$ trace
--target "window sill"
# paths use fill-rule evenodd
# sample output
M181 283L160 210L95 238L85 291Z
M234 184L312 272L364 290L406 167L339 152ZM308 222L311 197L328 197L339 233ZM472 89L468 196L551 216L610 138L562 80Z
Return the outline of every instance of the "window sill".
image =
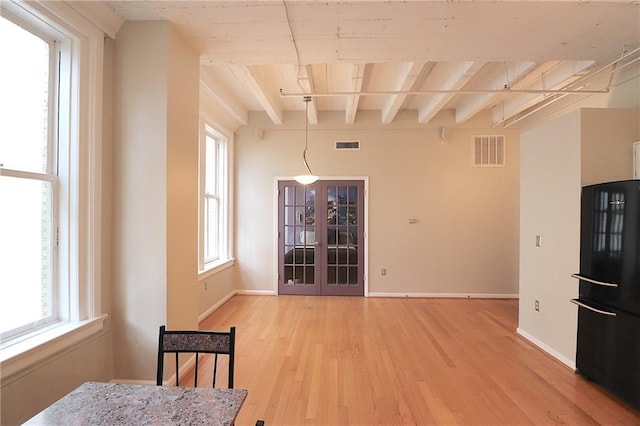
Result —
M210 277L231 267L235 265L235 258L232 258L217 262L207 265L206 269L199 271L198 280L201 281Z
M0 349L0 382L9 377L63 350L73 346L104 328L104 323L109 315L105 314L98 317L82 321L67 322L52 327L16 343Z

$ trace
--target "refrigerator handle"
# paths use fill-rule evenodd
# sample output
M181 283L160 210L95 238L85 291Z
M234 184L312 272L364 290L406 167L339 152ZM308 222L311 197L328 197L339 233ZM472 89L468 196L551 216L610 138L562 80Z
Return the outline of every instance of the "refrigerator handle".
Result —
M618 284L599 281L589 278L583 276L579 274L571 274L571 277L594 284L607 287L617 288Z
M610 312L598 309L597 309L579 301L578 299L570 299L570 302L574 304L594 312L604 315L616 317L618 315L614 312Z

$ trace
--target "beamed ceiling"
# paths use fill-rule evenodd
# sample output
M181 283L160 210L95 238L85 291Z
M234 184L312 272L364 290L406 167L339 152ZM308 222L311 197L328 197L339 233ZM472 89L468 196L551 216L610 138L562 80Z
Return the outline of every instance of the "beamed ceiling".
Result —
M282 124L284 111L304 110L303 96L310 95L309 119L312 124L320 122L325 111L340 112L347 124L357 122L360 111L378 111L381 123L391 123L402 110L410 110L418 123L427 123L444 110L458 123L463 123L481 111L490 110L494 127L508 126L531 114L557 103L573 103L578 97L597 96L609 89L622 69L639 60L640 34L640 1L277 1L111 1L106 4L124 20L168 20L201 56L201 86L209 101L238 126L246 124L250 111L264 111L275 124Z

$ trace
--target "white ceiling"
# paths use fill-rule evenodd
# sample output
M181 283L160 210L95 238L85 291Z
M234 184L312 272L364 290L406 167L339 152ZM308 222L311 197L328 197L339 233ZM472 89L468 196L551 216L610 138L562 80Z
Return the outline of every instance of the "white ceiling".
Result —
M464 122L482 110L492 109L494 125L508 125L529 112L563 99L584 96L571 93L576 90L602 91L610 87L612 72L640 58L640 1L334 1L264 0L259 1L111 1L106 3L125 20L168 20L201 56L202 82L208 97L237 125L246 124L249 111L265 111L274 123L282 124L284 111L304 109L303 94L311 94L309 121L317 124L325 111L341 111L347 124L356 121L360 110L379 110L381 122L390 123L401 110L413 110L418 123L427 123L444 109L449 110L457 123Z

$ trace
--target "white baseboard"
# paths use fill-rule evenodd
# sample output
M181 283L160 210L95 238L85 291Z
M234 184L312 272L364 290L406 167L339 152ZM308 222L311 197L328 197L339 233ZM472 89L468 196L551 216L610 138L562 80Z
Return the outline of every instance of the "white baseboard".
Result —
M239 292L234 290L225 296L219 301L208 309L202 314L198 316L198 322L201 322L221 306L227 301L238 293Z
M277 295L277 293L273 290L237 290L237 294L242 295Z
M519 294L471 293L403 293L381 292L369 292L367 296L372 297L405 298L451 298L496 299L519 299ZM222 299L215 305L210 308L198 318L200 322L228 300L235 295L256 295L275 296L278 294L273 290L235 290Z
M400 293L378 292L369 292L367 296L372 297L406 298L452 298L485 299L519 299L519 294L497 294L489 293L491 294L477 293Z
M524 338L542 350L550 355L570 368L575 371L576 370L575 361L568 358L557 351L536 338L520 328L517 328L517 333Z
M199 315L198 320L199 323L206 319L210 315L230 299L236 295L276 295L275 291L267 290L234 290L225 296L215 304L208 309L203 313Z

